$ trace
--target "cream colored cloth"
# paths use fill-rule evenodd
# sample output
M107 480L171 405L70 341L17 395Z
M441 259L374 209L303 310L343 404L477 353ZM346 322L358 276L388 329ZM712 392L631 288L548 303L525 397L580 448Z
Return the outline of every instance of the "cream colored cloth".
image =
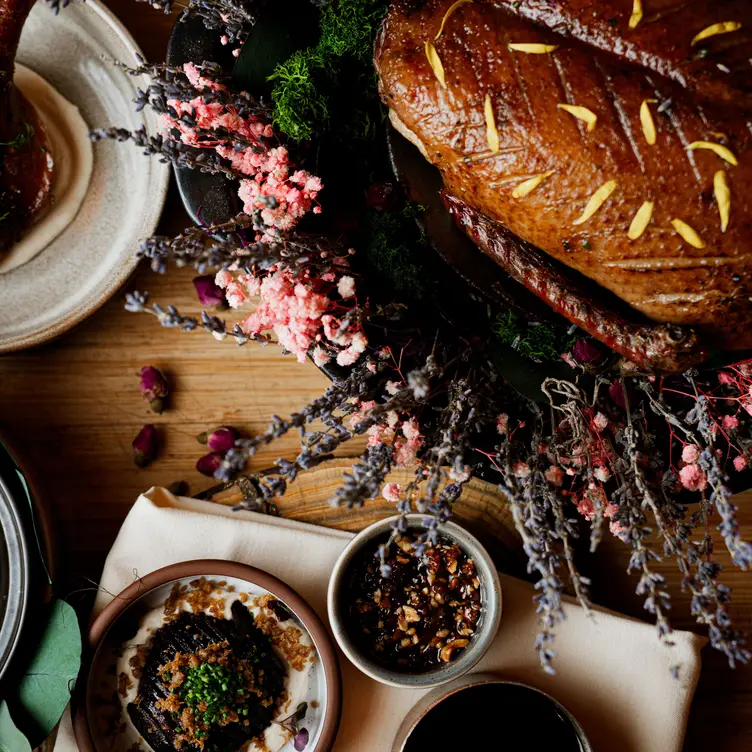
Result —
M527 583L501 575L503 610L500 629L494 644L476 670L489 671L536 686L555 697L578 718L596 752L678 752L682 746L690 704L700 672L699 651L705 640L689 632L674 633L674 648L661 645L653 626L601 611L589 618L576 603L565 604L566 621L556 628L557 677L544 675L533 647L538 625L532 601L533 588ZM348 533L248 512L238 512L207 502L176 497L157 487L138 499L123 525L106 562L95 607L95 613L138 576L179 561L206 558L219 558L250 564L273 573L298 591L326 622L326 589L333 564L350 538ZM343 679L343 716L334 752L388 752L401 720L423 692L390 688L369 679L340 655ZM55 752L75 752L68 719L61 727ZM679 680L672 678L670 668L680 665ZM499 707L498 720L504 723L504 709Z

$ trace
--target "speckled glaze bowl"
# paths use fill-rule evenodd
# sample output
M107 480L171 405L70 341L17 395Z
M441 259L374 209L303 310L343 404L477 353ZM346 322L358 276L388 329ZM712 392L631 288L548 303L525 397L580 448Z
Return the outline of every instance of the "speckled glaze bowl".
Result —
M448 521L439 526L439 534L460 546L474 561L480 583L482 614L477 630L460 657L446 664L423 673L401 673L379 665L362 652L352 638L348 630L347 617L342 608L343 592L351 564L363 547L390 532L394 518L387 518L370 526L355 536L344 550L335 564L329 583L327 604L330 624L337 643L346 656L356 667L375 680L390 686L415 689L437 686L454 680L470 671L480 660L490 647L498 631L502 608L501 588L496 568L488 553L478 540L457 524ZM414 514L407 516L409 529L421 530L424 515Z
M196 560L173 564L140 577L111 601L95 619L89 631L87 658L73 697L73 726L78 749L82 752L110 752L129 749L139 742L140 736L136 728L121 721L122 710L118 709L117 722L113 727L111 709L102 700L118 694L116 663L123 649L137 632L144 614L163 605L175 585L188 585L200 578L223 581L237 593L256 595L271 594L291 612L298 628L307 631L315 648L318 659L311 664L307 681L306 698L309 705L303 724L311 734L305 752L331 752L337 734L341 711L341 680L338 660L333 644L325 626L310 605L290 587L269 573L251 566L224 560ZM112 738L110 730L121 723L127 728L116 739ZM292 738L276 752L295 752Z

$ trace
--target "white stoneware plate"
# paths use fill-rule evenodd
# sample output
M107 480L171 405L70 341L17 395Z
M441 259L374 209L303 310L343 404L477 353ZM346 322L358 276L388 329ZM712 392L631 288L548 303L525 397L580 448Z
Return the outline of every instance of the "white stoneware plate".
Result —
M86 197L74 221L48 246L29 262L0 276L0 354L40 344L62 334L94 312L118 290L136 266L138 241L154 232L164 201L170 173L169 166L144 155L133 145L104 141L94 145L94 168ZM41 75L79 109L90 129L115 125L134 130L145 124L150 133L156 131L154 119L147 112L135 113L133 102L138 85L145 89L145 80L130 77L112 63L117 60L133 65L140 50L118 19L97 0L75 1L56 17L41 1L34 6L22 33L17 61Z

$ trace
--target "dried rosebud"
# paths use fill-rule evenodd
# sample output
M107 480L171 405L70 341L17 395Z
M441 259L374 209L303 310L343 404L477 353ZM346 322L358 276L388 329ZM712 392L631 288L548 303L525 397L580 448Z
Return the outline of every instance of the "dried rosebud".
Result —
M626 402L625 389L623 383L620 381L616 381L610 385L608 389L608 393L612 401L621 408L626 409Z
M231 427L223 426L209 433L206 438L206 443L209 449L215 452L219 452L223 453L228 451L234 447L239 435L237 431Z
M202 275L193 279L193 283L200 302L203 306L211 308L224 308L226 305L226 299L224 290L216 284L214 275Z
M144 468L156 457L158 448L158 435L156 427L151 424L146 424L140 431L132 443L132 454L133 460L137 467Z
M148 402L151 409L156 413L162 413L169 393L169 387L166 379L164 375L160 370L153 366L146 366L141 369L140 374L140 389L142 394Z
M395 183L386 181L373 182L367 189L366 196L367 206L378 211L389 211L397 207L400 197L399 191Z
M600 350L592 344L587 339L580 339L575 344L572 350L572 354L576 361L585 365L592 365L597 364L601 360L603 356Z
M196 464L196 470L202 474L210 477L214 477L215 473L219 467L223 459L223 455L219 452L214 451L204 456L199 459Z

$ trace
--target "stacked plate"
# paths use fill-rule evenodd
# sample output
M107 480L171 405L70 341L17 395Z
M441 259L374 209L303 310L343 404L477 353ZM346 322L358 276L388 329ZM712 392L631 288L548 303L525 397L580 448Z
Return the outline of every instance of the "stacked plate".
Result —
M0 441L0 680L4 675L21 640L22 629L29 605L41 582L45 567L35 531L33 501L26 479L8 449Z

